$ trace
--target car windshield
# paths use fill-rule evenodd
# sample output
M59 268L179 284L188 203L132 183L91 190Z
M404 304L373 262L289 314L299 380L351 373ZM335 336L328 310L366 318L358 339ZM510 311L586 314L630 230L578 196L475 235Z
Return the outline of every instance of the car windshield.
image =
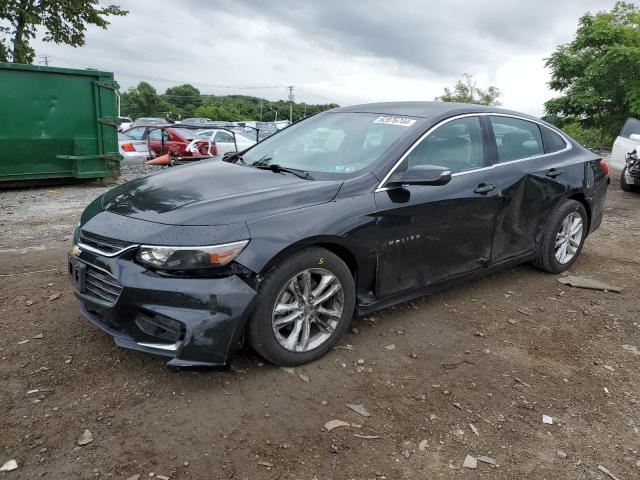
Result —
M374 163L390 146L413 130L417 120L409 117L363 113L334 113L326 112L297 123L259 143L243 155L244 162L248 165L273 165L312 172L329 173L341 176L361 170Z
M205 131L200 131L197 133L198 137L209 140L208 139L212 136L213 130L203 130Z

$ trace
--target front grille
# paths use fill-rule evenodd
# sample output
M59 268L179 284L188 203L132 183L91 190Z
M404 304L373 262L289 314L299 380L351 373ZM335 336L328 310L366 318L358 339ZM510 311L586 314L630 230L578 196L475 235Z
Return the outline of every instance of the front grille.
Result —
M112 276L89 265L87 265L86 270L86 283L85 281L86 294L104 302L112 304L116 303L123 288L121 284Z
M80 235L80 243L98 250L107 254L113 254L125 249L131 245L131 243L124 241L107 238L102 236L86 232L81 230Z

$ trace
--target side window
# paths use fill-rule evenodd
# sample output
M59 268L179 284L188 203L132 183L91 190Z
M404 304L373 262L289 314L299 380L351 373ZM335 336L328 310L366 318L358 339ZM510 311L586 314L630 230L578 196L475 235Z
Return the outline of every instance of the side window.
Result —
M139 140L143 139L145 128L133 128L126 131L122 133L129 138L135 140Z
M545 153L552 153L560 151L566 149L567 145L564 139L559 135L555 132L549 128L542 126L540 129L542 133Z
M540 129L537 124L529 121L509 117L495 116L490 117L494 133L498 151L498 163L526 158L544 153L543 144Z
M149 131L149 135L148 136L150 140L154 140L159 141L163 138L161 137L164 136L164 142L168 141L170 137L169 136L167 132L160 129L154 129Z
M484 166L482 131L479 117L465 117L445 123L432 132L415 147L407 157L408 166L423 165L436 165L449 168L454 173L480 168Z
M637 135L640 134L640 121L634 118L629 118L625 124L621 132L620 136L627 138L630 138L630 135L635 134Z
M221 131L217 132L214 138L215 143L216 142L225 143L233 143L233 138L232 134L229 133L224 131Z

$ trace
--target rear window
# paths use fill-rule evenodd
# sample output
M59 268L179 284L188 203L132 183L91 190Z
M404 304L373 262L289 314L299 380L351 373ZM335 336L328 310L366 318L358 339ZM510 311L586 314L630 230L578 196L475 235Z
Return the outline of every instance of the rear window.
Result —
M630 138L630 135L634 134L639 135L640 133L640 120L633 118L629 118L625 124L621 132L620 136L627 138Z
M550 129L545 127L541 127L543 138L545 153L552 153L557 152L563 150L567 147L566 143L562 137L558 134Z
M131 139L137 140L141 140L142 139L145 132L145 128L143 126L142 128L138 127L139 128L133 128L126 131L122 133L127 137Z

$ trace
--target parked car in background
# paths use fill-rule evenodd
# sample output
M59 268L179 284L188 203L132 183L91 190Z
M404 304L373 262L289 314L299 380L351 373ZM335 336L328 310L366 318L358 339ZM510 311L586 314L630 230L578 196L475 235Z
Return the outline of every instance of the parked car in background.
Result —
M626 165L625 160L628 154L636 149L637 146L640 145L640 120L633 118L629 118L624 125L619 135L616 139L612 147L611 158L612 165L621 170L623 170L623 176Z
M255 135L248 134L242 131L235 131L232 133L227 130L221 129L209 129L198 131L198 136L203 139L213 141L217 147L218 155L223 155L228 152L242 151L250 147L256 143ZM234 140L234 134L235 136L235 143Z
M143 177L109 191L88 206L76 230L68 268L83 317L114 337L119 346L168 357L171 366L227 366L243 336L267 360L284 367L314 361L331 349L347 329L354 314L361 315L529 260L540 270L556 274L568 270L578 258L587 236L600 226L609 179L607 163L554 126L527 115L491 107L440 102L399 102L341 107L309 117L225 161L198 162L193 166Z
M116 118L116 122L118 126L118 131L121 132L130 128L132 124L132 120L128 117L123 117L121 116Z
M634 150L627 154L625 161L626 164L621 173L620 180L620 185L623 191L629 192L640 193L640 143Z
M134 127L124 132L124 135L133 140L143 141L148 142L150 151L153 156L159 156L169 153L173 156L179 157L207 155L218 156L217 146L214 142L210 142L198 136L197 130L177 127L168 127L151 125Z
M149 159L150 155L148 142L145 140L134 140L127 136L120 133L118 135L119 153L124 157L121 161L121 166L137 166L142 164Z
M134 120L130 127L144 126L161 125L167 125L171 123L165 119L161 118L156 118L150 117L148 118L142 117Z
M187 118L180 121L180 125L191 126L203 126L211 123L212 121L210 119L206 118Z

